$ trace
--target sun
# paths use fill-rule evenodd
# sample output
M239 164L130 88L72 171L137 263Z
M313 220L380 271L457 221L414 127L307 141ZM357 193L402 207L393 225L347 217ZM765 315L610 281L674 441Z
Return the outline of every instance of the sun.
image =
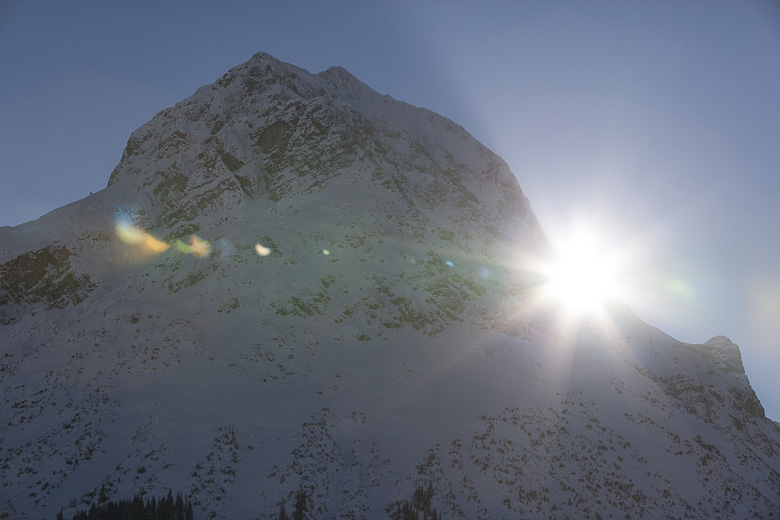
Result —
M618 280L619 264L619 256L602 244L594 233L580 230L555 245L555 254L553 259L544 270L548 280L546 291L549 298L570 312L579 315L601 313L606 303L621 298L620 284Z

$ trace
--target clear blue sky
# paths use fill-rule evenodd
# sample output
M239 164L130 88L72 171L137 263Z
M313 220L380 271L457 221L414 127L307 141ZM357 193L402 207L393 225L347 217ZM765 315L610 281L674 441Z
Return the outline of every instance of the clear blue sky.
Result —
M17 225L103 188L133 129L261 50L314 72L339 64L381 93L439 112L459 123L509 163L551 240L564 233L577 217L593 221L616 247L635 246L638 253L626 269L635 292L627 300L640 317L683 341L700 342L723 333L741 346L747 373L770 417L780 421L780 396L776 383L780 362L780 107L780 3L770 0L741 1L565 2L206 2L0 1L0 225Z

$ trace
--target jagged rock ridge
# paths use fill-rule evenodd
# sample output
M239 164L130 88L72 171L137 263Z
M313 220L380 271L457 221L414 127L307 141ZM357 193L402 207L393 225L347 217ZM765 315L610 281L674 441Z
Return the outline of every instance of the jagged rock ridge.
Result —
M329 192L334 210L360 203L346 187L357 182L372 192L391 192L394 210L400 196L409 212L403 223L423 233L438 215L458 220L446 223L472 239L516 241L519 235L537 239L542 235L528 204L506 164L455 124L438 115L380 95L339 67L314 75L261 53L173 108L163 111L133 134L119 164L112 174L108 185L125 182L149 196L150 227L187 232L218 212L226 219L240 219L247 199L268 198L278 207L298 202L303 195ZM437 208L460 210L437 215Z
M561 331L552 310L534 304L536 276L516 267L517 257L545 255L544 236L514 176L502 161L450 120L376 93L339 67L314 75L261 53L135 131L105 190L18 228L0 228L0 379L3 391L0 407L0 511L12 518L37 518L85 507L105 496L124 499L142 490L161 497L170 489L182 491L203 518L273 518L303 495L309 518L397 518L405 508L440 512L444 518L576 517L581 518L777 518L780 492L780 428L765 417L744 373L738 347L720 336L700 345L683 344L645 324L620 305L610 309L612 322ZM171 247L164 251L120 240L117 213ZM271 253L259 256L256 243Z

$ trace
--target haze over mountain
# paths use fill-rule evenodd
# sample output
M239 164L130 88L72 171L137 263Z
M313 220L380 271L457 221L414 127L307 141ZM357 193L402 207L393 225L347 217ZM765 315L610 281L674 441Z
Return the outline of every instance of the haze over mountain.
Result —
M10 518L51 518L63 508L70 513L105 498L126 498L142 490L154 496L180 491L196 505L196 518L273 518L304 495L309 518L399 518L404 507L449 518L575 517L580 518L777 518L780 514L780 425L767 418L745 375L738 347L722 336L700 345L682 344L639 319L623 304L610 305L608 321L561 322L554 304L538 297L545 280L532 267L550 254L541 228L508 165L449 119L376 93L340 67L314 75L261 53L134 131L106 189L24 225L0 229L1 473L0 509Z

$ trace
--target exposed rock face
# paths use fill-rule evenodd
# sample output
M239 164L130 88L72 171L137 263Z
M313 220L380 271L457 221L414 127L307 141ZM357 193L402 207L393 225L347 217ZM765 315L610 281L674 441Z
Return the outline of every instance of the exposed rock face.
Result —
M76 275L70 260L72 253L64 246L50 245L41 249L22 254L11 260L0 264L0 308L14 306L23 308L40 303L47 309L60 308L77 304L84 300L94 287L88 275ZM5 324L14 318L0 321Z
M723 370L740 374L745 373L739 349L736 344L732 343L730 339L723 336L715 336L702 345L696 345L692 346L693 350L706 359L710 360Z
M243 65L236 67L212 85L201 88L192 97L163 112L132 134L120 163L112 174L108 184L126 183L145 194L151 193L149 226L182 235L217 221L244 219L242 208L255 199L266 198L280 207L307 202L307 195L326 194L333 209L364 203L353 195L356 183L374 213L396 215L401 206L404 211L402 225L421 236L427 229L445 224L448 232L456 231L469 240L540 241L543 236L528 202L505 163L454 123L434 113L380 95L339 67L314 75L260 53ZM446 219L446 223L435 222L436 217ZM324 197L312 198L322 205Z
M546 243L529 204L505 163L450 120L375 92L339 67L314 75L261 53L135 131L105 190L20 227L0 230L0 481L0 512L11 518L54 517L109 498L126 498L142 490L156 496L179 490L196 505L196 517L277 519L281 506L305 505L308 518L400 518L404 512L441 513L443 518L779 518L780 505L780 426L766 418L745 374L738 347L722 336L701 345L682 344L640 321L624 306L610 308L610 321L562 328L554 310L534 300L539 277L518 267L518 258L544 256Z

